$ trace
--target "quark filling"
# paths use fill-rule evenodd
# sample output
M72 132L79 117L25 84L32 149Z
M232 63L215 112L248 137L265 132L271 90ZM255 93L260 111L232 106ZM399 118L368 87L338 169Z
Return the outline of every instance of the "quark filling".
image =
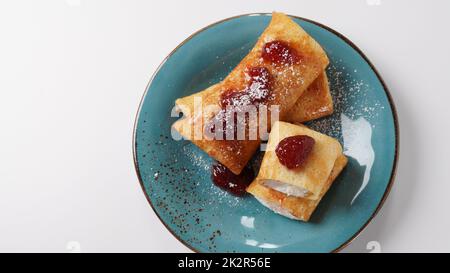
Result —
M275 180L263 180L262 183L264 186L285 194L289 196L301 197L304 198L310 195L310 193L307 189L279 181Z
M275 202L268 202L262 199L255 196L255 197L261 204L270 209L276 213L291 219L296 220L301 220L301 219L296 217L290 213L287 209L283 208L279 203Z

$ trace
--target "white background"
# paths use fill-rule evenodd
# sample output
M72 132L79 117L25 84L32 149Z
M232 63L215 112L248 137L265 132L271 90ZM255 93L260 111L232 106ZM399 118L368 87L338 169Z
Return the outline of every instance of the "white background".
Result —
M180 252L189 251L167 231L150 208L140 188L134 169L132 157L132 128L138 105L150 76L167 54L193 32L215 21L242 13L280 11L316 20L333 28L348 37L362 49L377 68L389 87L396 103L399 116L401 135L400 159L396 181L387 202L378 216L346 251L365 252L368 241L378 241L383 252L450 251L450 128L449 62L450 58L450 1L364 0L338 1L208 1L68 0L12 1L0 0L0 251L23 251L68 252L72 246L84 252Z

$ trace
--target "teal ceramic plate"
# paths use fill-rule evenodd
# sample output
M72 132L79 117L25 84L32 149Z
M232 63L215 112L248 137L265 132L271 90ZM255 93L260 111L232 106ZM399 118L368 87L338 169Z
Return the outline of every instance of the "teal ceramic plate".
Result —
M340 140L349 159L349 163L320 204L308 223L291 220L276 214L262 206L253 197L237 198L212 185L210 174L211 158L188 141L176 141L171 138L171 124L179 118L170 116L175 99L197 92L224 78L250 50L271 19L269 14L252 14L234 17L211 25L194 34L177 47L162 63L152 78L143 97L136 120L133 145L135 165L140 182L150 204L161 220L171 233L192 250L200 252L328 252L340 250L359 234L381 207L388 194L394 178L398 149L398 129L394 105L386 87L377 72L360 50L346 38L329 28L309 20L293 17L295 21L320 43L327 53L331 63L327 70L336 110L332 116L308 123L313 128Z

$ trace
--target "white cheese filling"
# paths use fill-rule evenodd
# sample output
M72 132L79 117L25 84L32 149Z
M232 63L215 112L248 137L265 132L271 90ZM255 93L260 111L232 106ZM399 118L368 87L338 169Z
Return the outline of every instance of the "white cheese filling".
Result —
M265 186L272 189L285 194L289 196L302 197L307 197L309 193L307 189L289 184L280 181L274 180L263 180L262 183Z
M261 198L256 197L256 198L261 204L270 209L276 213L291 219L297 220L301 220L293 215L286 209L282 208L281 205L275 202L266 202L266 201L261 199Z

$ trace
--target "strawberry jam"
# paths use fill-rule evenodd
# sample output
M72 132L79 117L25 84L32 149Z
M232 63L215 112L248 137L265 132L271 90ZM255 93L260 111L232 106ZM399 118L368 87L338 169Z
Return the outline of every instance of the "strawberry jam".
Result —
M246 103L246 101L250 99L248 95L245 91L241 91L230 89L228 90L227 90L221 94L220 103L221 108L224 109L228 106L237 106L240 104Z
M234 139L237 139L237 129L238 125L237 114L241 112L244 113L249 110L246 106L252 105L257 106L267 101L270 97L273 84L272 76L269 70L264 67L253 67L246 70L247 83L245 88L241 90L231 89L225 90L221 95L219 103L222 110L217 113L210 124L207 125L209 130L214 134L216 133L215 123L223 124L222 133L224 139L226 139L226 134L227 130L232 130L234 133ZM231 109L226 109L231 105ZM245 122L247 122L247 113Z
M243 169L241 173L237 175L233 173L227 168L223 165L219 163L215 163L212 168L212 179L215 185L229 192L234 195L238 196L242 196L246 193L246 189L249 184L253 181L254 177L254 173L251 168L247 167Z
M249 80L246 92L250 95L251 99L251 103L255 105L265 101L269 96L272 89L273 81L272 77L268 69L264 67L254 67L249 69L247 73L250 79Z
M272 87L272 77L269 70L264 67L253 67L245 71L248 77L247 86L242 90L235 90L231 89L226 91L222 93L220 103L223 110L228 106L238 106L257 105L265 101L269 97Z
M287 43L281 41L275 40L277 41L272 41L265 44L262 51L262 56L263 60L280 65L290 65L299 63L300 58L295 49L291 48Z
M306 161L313 148L315 143L314 139L308 136L304 135L298 135L285 138L278 144L275 151L278 158L281 164L285 166L289 169L297 168L303 165Z

